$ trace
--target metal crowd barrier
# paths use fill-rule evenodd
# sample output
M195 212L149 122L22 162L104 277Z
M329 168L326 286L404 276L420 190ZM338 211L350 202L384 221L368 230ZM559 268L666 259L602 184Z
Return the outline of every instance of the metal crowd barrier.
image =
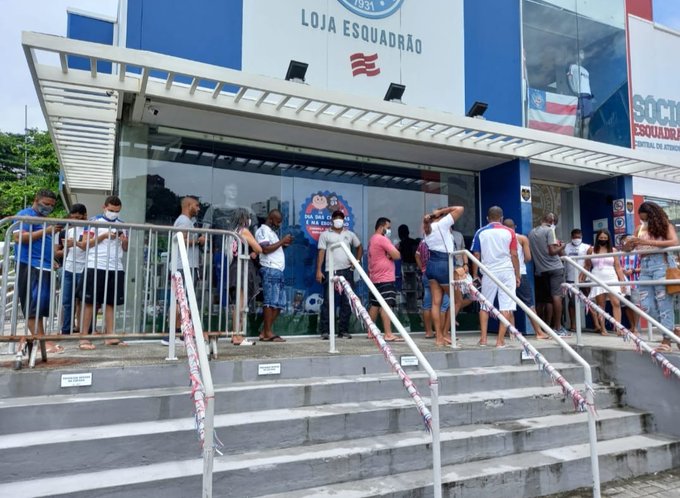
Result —
M680 284L680 280L634 281L622 281L604 282L574 260L584 260L634 255L669 254L680 250L680 245L660 250L649 250L625 252L617 252L577 256L563 256L562 260L576 269L578 274L584 274L589 281L581 283L575 283L574 286L578 288L601 286L609 293L616 293L614 287L643 286ZM648 324L648 334L649 340L653 339L652 327L657 327L662 334L680 345L680 338L654 318L642 310L634 303L621 294L616 298L624 305L633 311L637 316L646 320ZM577 299L575 303L576 308L575 313L577 340L578 345L583 345L580 303Z
M155 225L33 217L11 217L0 220L0 238L3 242L1 292L7 298L0 301L0 314L3 324L0 342L10 342L10 353L14 353L15 344L20 341L37 341L44 347L44 341L122 339L158 339L174 332L174 312L170 313L169 304L171 289L170 265L177 250L172 241L176 233L184 233L194 240L203 236L206 242L198 248L198 263L191 268L198 280L196 287L199 311L204 330L213 336L228 336L231 329L245 333L247 305L242 299L247 299L246 271L242 270L248 253L245 241L236 232L198 228L189 229ZM77 233L80 229L104 235L108 229L111 239L124 232L128 239L128 251L122 251L121 244L108 245L106 251L97 251L94 244L84 243L83 256L90 266L96 267L103 260L121 262L125 277L114 279L113 288L109 289L109 278L114 278L112 272L104 273L105 282L98 282L98 273L84 271L78 275L81 282L67 296L64 291L63 267L59 268L47 255L47 237L37 237L22 244L15 244L14 235L20 233L35 233L39 230L62 230L66 236ZM84 306L76 313L76 303L82 303L89 278L94 278L93 287L104 289L94 299L106 302L110 290L115 296L121 290L124 304L119 305L114 298L112 310L114 334L105 335L93 334L78 335L74 325L77 318L81 324L84 318ZM32 336L20 305L21 298L46 304L37 307L36 322L44 322L45 336ZM42 268L33 270L34 290L26 285L25 295L19 297L19 277L26 273L26 265L18 263L24 253L33 256L32 263ZM68 302L72 305L68 333L60 334L63 318L63 305ZM106 307L102 305L101 315L94 308L91 328L93 333L104 323ZM229 277L235 266L237 273L234 305L230 296ZM70 249L65 252L65 259L75 258L76 250ZM34 366L37 347L33 349L28 365ZM168 359L175 359L173 341ZM230 266L235 257L239 263ZM58 239L55 232L52 243ZM13 275L14 279L4 277Z
M585 399L587 406L588 425L593 493L593 498L600 498L601 494L600 487L599 461L597 451L597 432L594 408L594 396L592 370L590 365L566 342L530 308L526 305L490 271L470 252L466 250L459 250L450 254L449 274L450 288L456 285L453 279L453 275L451 259L457 255L467 255L469 261L477 265L483 273L485 278L490 278L498 287L500 291L506 294L532 319L541 326L542 330L553 338L561 348L566 351L573 360L584 368ZM450 294L450 309L455 309L454 294ZM452 318L452 322L456 321Z
M329 353L337 353L335 346L335 298L334 285L340 280L334 276L334 258L330 256L335 248L341 248L348 258L368 288L380 305L386 312L394 326L418 360L428 375L431 394L430 404L433 464L433 492L435 498L441 498L442 494L441 483L441 461L438 376L428 361L393 312L363 269L360 263L354 256L347 245L341 241L327 248L328 257L328 269L329 329ZM346 290L344 295L349 299L354 310L359 309L355 301ZM379 345L382 337L377 338ZM417 407L421 408L416 400Z

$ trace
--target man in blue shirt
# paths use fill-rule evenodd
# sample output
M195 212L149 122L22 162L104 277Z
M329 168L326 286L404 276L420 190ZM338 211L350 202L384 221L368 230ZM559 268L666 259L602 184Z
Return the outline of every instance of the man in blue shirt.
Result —
M13 237L15 244L15 255L17 263L17 289L22 310L27 322L29 332L33 335L44 335L45 331L43 320L49 313L51 275L53 264L53 236L63 229L63 225L49 225L42 223L19 222L13 233ZM16 216L45 217L53 212L57 199L56 194L44 188L36 193L32 206L19 211ZM62 347L49 342L45 344L49 352L55 353L64 351ZM25 341L20 341L19 346L19 351L23 350Z

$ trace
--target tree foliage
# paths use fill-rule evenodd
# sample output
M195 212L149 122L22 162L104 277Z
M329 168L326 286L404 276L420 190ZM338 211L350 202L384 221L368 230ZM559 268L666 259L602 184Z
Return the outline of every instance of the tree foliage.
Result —
M57 193L59 189L59 164L55 150L48 132L31 129L26 135L0 132L0 217L12 216L27 205L31 204L36 191L45 188ZM55 215L59 216L64 215L65 211L60 199L58 199ZM24 162L27 155L28 171L26 176Z

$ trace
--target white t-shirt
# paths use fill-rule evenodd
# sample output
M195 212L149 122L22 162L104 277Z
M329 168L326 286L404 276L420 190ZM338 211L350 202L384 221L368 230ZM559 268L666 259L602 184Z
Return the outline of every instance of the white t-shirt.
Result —
M588 70L578 64L570 65L568 74L571 84L572 91L577 94L586 94L591 95L591 91Z
M87 255L86 251L74 245L73 247L66 247L66 243L68 240L72 240L76 243L81 241L83 233L85 232L85 227L78 226L69 229L66 234L64 241L65 251L64 265L64 270L69 272L78 274L83 272L87 262Z
M589 244L583 243L577 246L570 242L565 246L565 255L570 257L577 256L583 256L587 254L587 252L591 246ZM577 276L577 272L576 268L569 264L566 264L565 279L568 282L576 282ZM576 260L577 264L583 265L585 261L583 260Z
M200 250L199 246L194 243L187 246L187 254L190 268L198 268L199 264L199 254ZM194 228L194 222L188 216L181 214L175 221L173 226L177 228ZM177 268L181 270L184 268L177 252L176 238L173 236L173 252L177 257ZM194 233L187 233L187 239L195 242L198 238L198 234Z
M328 250L327 248L340 241L345 242L350 248L353 247L355 248L361 245L359 238L351 230L344 230L338 233L330 229L321 233L318 242L318 249ZM351 262L343 250L339 247L333 250L332 254L334 265L334 270L341 270L351 268ZM325 269L328 270L328 253L326 253Z
M87 260L87 268L108 270L124 271L123 260L124 250L123 252L122 243L118 237L109 239L104 239L95 245L90 247ZM91 226L88 233L98 238L104 234L113 233L117 234L119 230L115 228ZM119 220L112 222L106 219L100 214L91 220L94 221L103 221L111 223L123 223ZM125 232L122 228L120 231Z
M498 222L492 222L478 230L474 237L471 251L481 254L481 260L490 272L513 271L514 269L511 256L511 252L518 250L518 244L515 232L511 229Z
M430 251L450 253L454 251L454 242L449 229L453 226L455 221L450 213L439 220L435 222L431 223L431 230L430 234L425 236L424 239Z
M271 253L267 254L261 253L259 257L262 266L283 271L285 268L285 254L282 246ZM279 238L275 232L266 224L262 224L257 230L255 236L256 240L263 248L266 246L275 244L279 242Z

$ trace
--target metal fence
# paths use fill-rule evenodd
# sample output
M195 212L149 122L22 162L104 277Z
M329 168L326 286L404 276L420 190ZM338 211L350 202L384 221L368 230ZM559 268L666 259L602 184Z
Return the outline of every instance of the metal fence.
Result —
M31 342L34 338L58 341L69 340L86 340L159 339L174 331L175 319L169 308L171 286L170 263L178 247L172 240L179 231L187 238L190 269L194 278L198 306L203 329L213 336L247 332L248 286L244 285L247 275L247 245L237 233L211 229L174 227L101 221L85 221L36 217L11 217L0 220L0 239L3 243L1 292L6 297L0 303L3 326L0 340L11 343L10 353L17 349L18 360L25 342ZM54 260L54 245L60 243L65 247L63 261ZM37 348L33 348L29 363L33 367ZM82 327L91 311L91 327ZM169 357L175 357L172 346Z

